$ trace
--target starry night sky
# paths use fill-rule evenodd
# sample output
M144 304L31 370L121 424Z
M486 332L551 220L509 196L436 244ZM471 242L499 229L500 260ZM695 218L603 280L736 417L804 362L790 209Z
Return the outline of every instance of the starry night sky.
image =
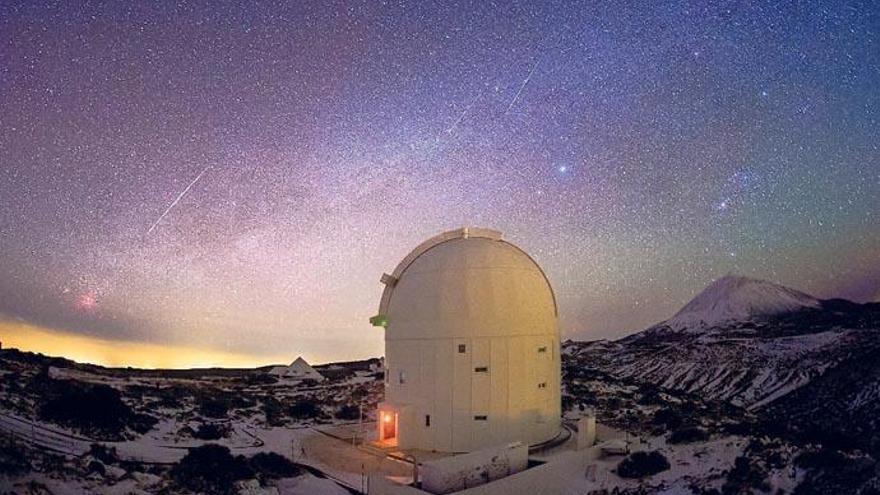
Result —
M564 338L618 338L669 316L711 280L730 272L772 280L824 297L841 296L860 301L880 299L880 5L874 2L635 3L618 1L592 4L363 2L334 4L281 1L246 5L229 2L117 2L0 2L0 338L8 339L25 328L106 340L237 353L260 363L301 354L318 361L380 355L383 333L368 324L383 290L377 279L422 240L443 230L469 225L497 228L544 266L558 295ZM137 361L115 355L114 364Z

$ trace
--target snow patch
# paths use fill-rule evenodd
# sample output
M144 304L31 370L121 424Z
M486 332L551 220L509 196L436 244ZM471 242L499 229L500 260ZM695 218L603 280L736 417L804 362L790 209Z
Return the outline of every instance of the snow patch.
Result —
M690 331L713 327L727 322L747 320L754 317L780 314L807 308L820 308L821 302L817 299L804 293L766 281L737 276L725 276L713 282L670 319L661 324L677 331L686 330Z

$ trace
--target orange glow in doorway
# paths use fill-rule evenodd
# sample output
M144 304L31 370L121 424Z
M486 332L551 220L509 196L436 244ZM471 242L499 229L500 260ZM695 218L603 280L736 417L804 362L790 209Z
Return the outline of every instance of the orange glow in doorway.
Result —
M388 411L380 411L381 420L379 424L379 435L380 443L390 446L397 446L398 415L396 412Z

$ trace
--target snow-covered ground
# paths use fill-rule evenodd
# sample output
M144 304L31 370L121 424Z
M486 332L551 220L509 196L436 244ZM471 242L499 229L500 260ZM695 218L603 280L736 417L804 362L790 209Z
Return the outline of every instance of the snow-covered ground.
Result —
M29 460L29 471L0 474L0 491L44 493L99 493L110 494L180 492L170 472L192 449L212 443L227 448L232 455L247 459L262 453L275 453L302 467L298 475L284 478L240 480L234 489L239 494L339 494L362 490L368 475L375 473L405 481L412 478L412 465L361 444L375 435L373 412L382 395L382 376L355 362L350 369L335 365L332 376L319 383L268 379L261 370L162 373L114 370L54 362L49 368L45 358L2 352L0 364L0 468L15 451ZM600 358L627 350L621 343L568 344L564 351L564 420L571 426L585 413L598 415L598 442L616 442L630 450L660 453L670 467L643 478L621 478L616 472L624 456L611 454L589 462L573 454L575 440L532 455L535 459L562 464L571 493L609 492L628 493L687 493L729 489L737 483L757 483L763 492L789 493L806 478L805 471L796 467L798 448L784 441L769 441L742 432L754 418L749 410L682 391L621 374L609 374ZM118 435L40 417L42 407L60 388L111 387L130 411L155 418L145 432L126 424ZM804 351L833 344L840 336L839 332L820 333L749 343L758 351L803 362L811 353ZM704 384L702 390L723 382L728 371L688 369L675 376L680 380ZM119 459L101 464L100 473L93 471L97 459L93 443L113 450ZM778 386L779 377L761 371L749 379L768 387ZM661 368L646 366L641 371L647 377ZM624 370L633 363L621 358L615 365ZM861 400L871 401L877 391L866 390ZM673 441L673 437L691 429L691 437Z

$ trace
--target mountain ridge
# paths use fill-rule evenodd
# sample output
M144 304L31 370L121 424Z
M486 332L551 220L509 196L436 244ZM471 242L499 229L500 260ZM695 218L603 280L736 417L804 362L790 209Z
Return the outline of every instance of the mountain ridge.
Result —
M880 303L855 303L845 299L819 299L805 293L767 281L728 275L712 282L669 319L620 340L569 344L564 351L583 366L620 378L671 390L694 394L706 399L725 401L802 431L818 431L823 428L869 447L880 446L880 433L875 436L856 426L880 412L880 372L873 356L880 351ZM818 424L830 415L835 417L828 425Z
M811 295L777 284L764 280L729 274L712 282L670 318L651 328L665 328L671 331L697 331L739 321L788 313L804 309L817 309L821 307L821 301Z

